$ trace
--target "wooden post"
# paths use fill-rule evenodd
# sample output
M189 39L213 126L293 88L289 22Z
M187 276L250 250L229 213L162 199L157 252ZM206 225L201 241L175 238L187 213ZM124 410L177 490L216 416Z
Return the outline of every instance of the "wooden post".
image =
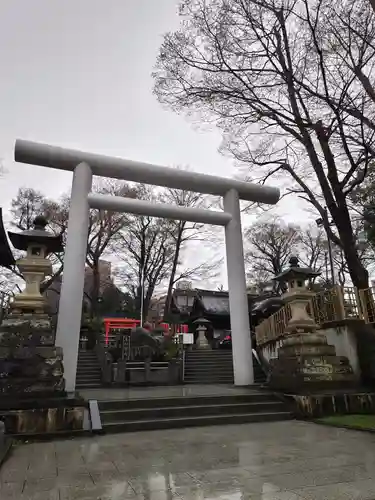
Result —
M363 318L366 324L370 324L369 310L369 306L368 301L366 295L366 291L368 294L369 290L371 294L371 289L363 289L362 290L358 290L358 294L359 294Z
M363 306L361 298L360 291L357 287L354 287L354 291L357 307L358 315L358 319L364 319L365 317L364 313L365 309Z
M335 319L342 320L346 318L345 303L343 289L344 288L339 285L334 285L333 290L334 288L334 294L337 299L335 302L334 312L337 313L337 318L333 318Z

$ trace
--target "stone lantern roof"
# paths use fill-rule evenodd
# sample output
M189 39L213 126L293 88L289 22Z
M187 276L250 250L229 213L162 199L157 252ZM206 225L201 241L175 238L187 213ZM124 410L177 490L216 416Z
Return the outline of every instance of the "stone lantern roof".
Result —
M311 267L299 267L299 260L297 256L292 256L289 260L290 267L272 279L275 281L282 282L289 282L293 280L306 281L307 279L317 277L322 273L314 271Z
M35 228L17 233L8 231L8 234L12 244L17 249L26 251L31 244L38 244L44 246L46 249L46 254L51 253L59 253L63 251L62 235L55 235L45 229L48 223L47 219L43 216L37 216L33 222Z

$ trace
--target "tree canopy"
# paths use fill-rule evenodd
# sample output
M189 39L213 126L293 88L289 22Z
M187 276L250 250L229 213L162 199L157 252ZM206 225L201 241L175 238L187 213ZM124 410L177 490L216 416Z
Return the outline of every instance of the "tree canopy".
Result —
M215 122L223 132L223 146L237 161L246 166L248 177L263 183L273 177L282 185L284 194L294 194L310 204L322 219L330 239L343 251L352 281L357 286L364 289L368 284L368 274L359 254L353 229L350 194L361 184L375 155L375 90L371 81L371 73L375 60L375 15L368 0L202 0L182 0L180 4L181 27L176 31L165 35L154 73L156 95L163 104L179 112L198 114L200 120ZM334 232L330 223L331 219L336 227Z

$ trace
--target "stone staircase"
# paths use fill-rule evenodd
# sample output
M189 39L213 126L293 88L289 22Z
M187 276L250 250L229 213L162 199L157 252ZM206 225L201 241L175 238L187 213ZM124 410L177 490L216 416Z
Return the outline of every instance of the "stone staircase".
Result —
M102 386L101 377L101 372L99 363L95 351L85 350L79 349L78 359L76 381L76 386L77 390L81 389L98 388Z
M99 401L99 407L103 431L107 433L142 431L149 430L232 424L237 424L255 422L266 422L286 420L293 418L285 404L270 393L253 390L249 390L248 394L201 396L117 400Z
M193 350L185 352L184 383L189 384L234 384L232 350ZM256 358L253 355L254 376L255 382L261 384L265 382L266 377Z

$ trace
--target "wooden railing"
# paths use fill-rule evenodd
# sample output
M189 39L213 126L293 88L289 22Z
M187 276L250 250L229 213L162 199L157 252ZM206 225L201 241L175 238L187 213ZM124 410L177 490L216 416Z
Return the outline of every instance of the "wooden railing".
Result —
M291 311L290 306L291 305L287 304L278 311L265 320L261 323L255 329L257 344L259 346L266 343L280 339L284 336L286 327L291 317Z
M307 311L314 319L318 326L347 319L361 319L367 322L375 321L375 289L370 289L358 291L355 287L343 287L336 285L330 289L322 291L313 295L307 309ZM286 304L285 306L258 325L255 329L257 344L259 346L269 342L280 340L284 337L287 325L291 317L290 305ZM366 304L366 312L368 313L364 314Z
M359 299L362 312L365 323L370 324L375 323L375 287L369 287L371 288L363 289L358 291Z

